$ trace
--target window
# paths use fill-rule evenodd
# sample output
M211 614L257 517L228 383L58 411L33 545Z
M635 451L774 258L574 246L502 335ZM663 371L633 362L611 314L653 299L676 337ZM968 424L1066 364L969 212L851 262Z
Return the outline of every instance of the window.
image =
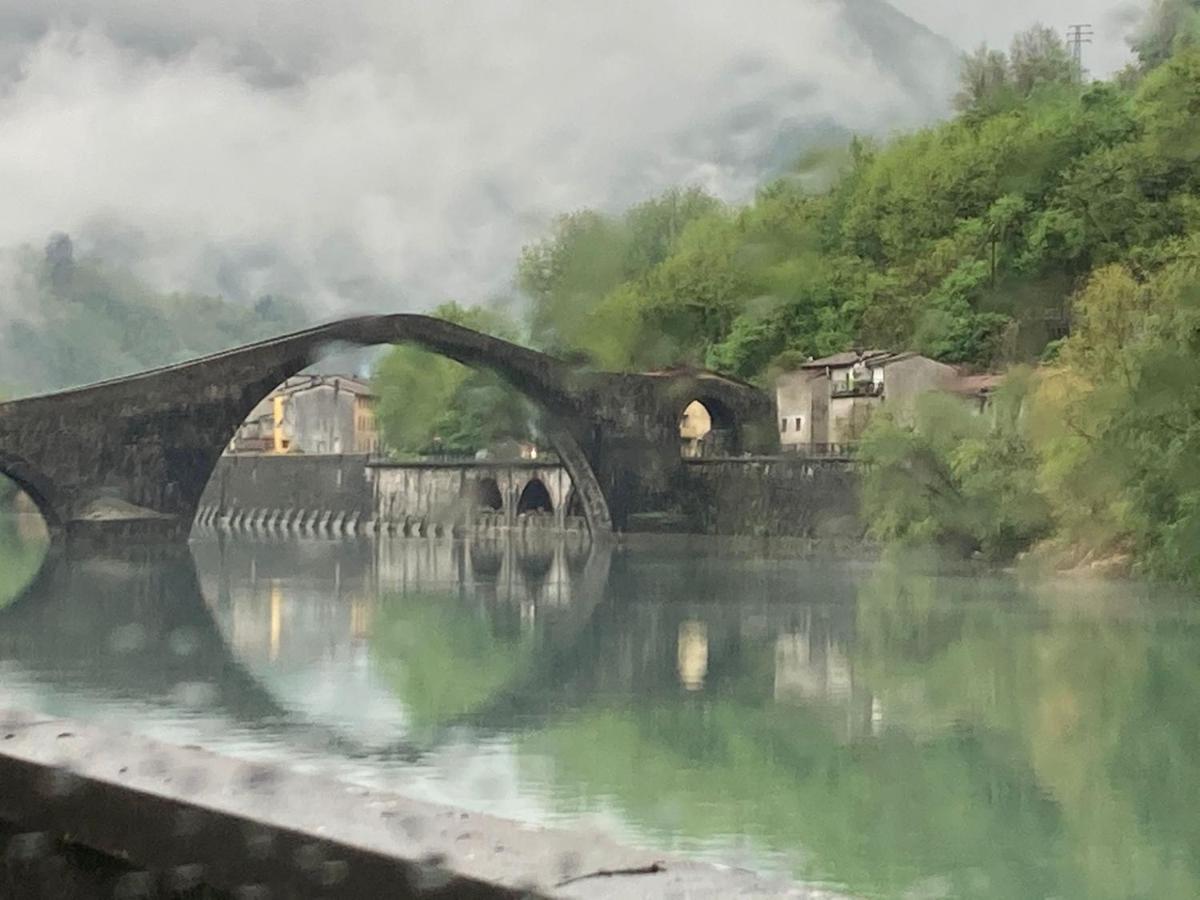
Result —
M794 420L794 429L797 433L801 430L802 426L802 416L797 416Z
M781 433L786 433L787 429L787 418L781 419L780 428Z

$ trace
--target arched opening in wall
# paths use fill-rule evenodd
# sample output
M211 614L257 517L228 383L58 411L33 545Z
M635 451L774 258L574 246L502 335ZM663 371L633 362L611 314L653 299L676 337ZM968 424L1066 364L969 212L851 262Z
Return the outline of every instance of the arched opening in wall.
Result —
M729 454L736 450L736 422L732 413L722 402L713 398L698 398L690 401L683 409L679 421L680 452L684 458L696 458Z
M15 482L0 474L0 609L17 598L34 577L41 566L49 545L49 529L34 500Z
M474 488L474 502L478 508L488 510L499 511L503 509L503 498L497 482L494 478L486 477L476 482Z
M526 485L519 497L517 508L517 514L553 514L553 506L549 492L545 484L539 478L533 478Z

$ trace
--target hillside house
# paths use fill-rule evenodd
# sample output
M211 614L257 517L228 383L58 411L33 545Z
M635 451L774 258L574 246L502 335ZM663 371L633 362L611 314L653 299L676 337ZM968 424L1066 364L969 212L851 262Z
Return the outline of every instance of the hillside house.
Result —
M912 417L917 397L928 391L950 389L960 377L953 367L914 353L898 353L881 350L849 351L810 361L776 379L776 390L781 446L786 451L818 454L843 452L859 439L874 411L886 403L901 422Z

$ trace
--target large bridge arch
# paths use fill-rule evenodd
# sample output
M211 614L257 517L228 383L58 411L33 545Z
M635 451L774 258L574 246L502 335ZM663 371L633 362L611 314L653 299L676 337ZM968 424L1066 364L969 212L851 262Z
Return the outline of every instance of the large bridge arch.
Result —
M173 531L180 537L188 532L201 495L224 448L252 409L280 384L318 360L329 346L412 343L474 368L491 369L542 408L548 421L547 438L590 502L590 525L598 534L612 529L608 506L590 462L569 428L555 421L571 417L575 409L564 364L544 354L444 321L421 315L398 314L352 318L195 360L85 387L0 404L0 469L31 494L54 531L79 518L95 500L110 496L174 520Z
M545 414L545 433L575 485L591 530L598 535L626 526L635 512L659 510L673 503L672 487L680 470L678 419L681 400L690 394L712 397L725 405L738 422L738 448L749 449L752 424L775 441L773 401L754 387L703 372L617 373L578 370L548 355L426 315L400 314L347 319L198 359L80 388L0 404L0 464L33 495L55 534L102 529L180 539L187 537L202 494L224 448L253 408L280 384L317 360L328 346L412 343L472 367L490 369L531 399ZM89 520L91 505L104 497L122 501L120 527Z

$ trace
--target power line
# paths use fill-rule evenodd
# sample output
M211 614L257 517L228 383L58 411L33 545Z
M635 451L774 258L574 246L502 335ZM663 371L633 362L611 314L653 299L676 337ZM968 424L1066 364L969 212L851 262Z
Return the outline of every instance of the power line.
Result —
M1066 42L1071 51L1072 57L1074 61L1077 79L1082 82L1086 73L1083 64L1083 45L1093 43L1094 32L1091 24L1073 24L1067 26L1067 37Z

